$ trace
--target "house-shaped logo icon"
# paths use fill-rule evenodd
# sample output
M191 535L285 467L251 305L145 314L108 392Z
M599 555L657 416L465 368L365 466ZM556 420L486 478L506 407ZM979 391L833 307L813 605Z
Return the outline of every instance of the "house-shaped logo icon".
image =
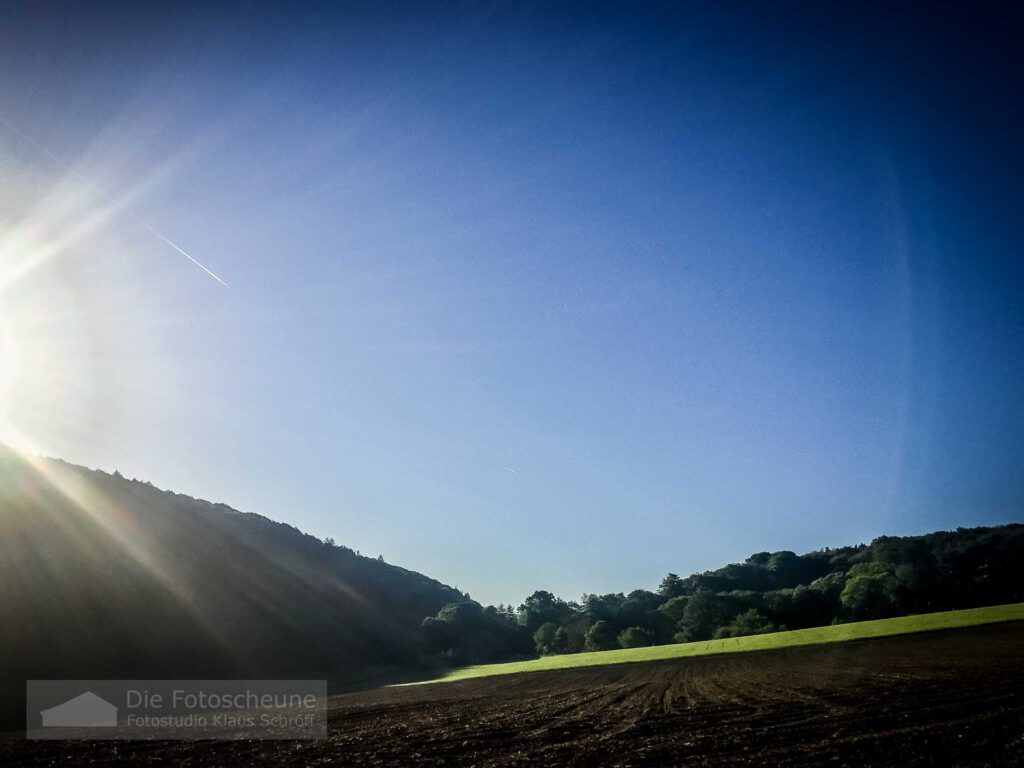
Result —
M117 727L117 708L94 693L87 691L63 703L41 711L43 727Z

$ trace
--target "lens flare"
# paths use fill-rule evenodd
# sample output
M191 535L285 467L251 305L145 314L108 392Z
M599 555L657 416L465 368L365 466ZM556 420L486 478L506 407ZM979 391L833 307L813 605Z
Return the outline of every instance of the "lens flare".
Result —
M114 202L113 197L82 175L66 162L27 135L3 117L0 117L0 124L7 128L21 139L50 159L68 173L96 192L107 201ZM225 281L206 266L149 223L130 211L124 209L124 213L134 221L187 259L224 287L229 287Z
M11 382L15 374L15 361L5 321L0 316L0 441L4 436L8 419L8 406L11 388Z

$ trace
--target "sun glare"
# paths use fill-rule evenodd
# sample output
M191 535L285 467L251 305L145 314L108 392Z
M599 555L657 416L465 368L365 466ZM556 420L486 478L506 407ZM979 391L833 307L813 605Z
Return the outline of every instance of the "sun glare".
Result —
M111 434L116 425L112 415L124 402L122 381L139 379L136 370L127 370L123 361L143 360L146 356L122 354L125 349L137 350L150 341L142 336L149 327L139 311L145 307L145 292L128 270L117 270L125 256L138 253L121 237L125 228L115 216L123 204L102 200L74 175L39 175L22 181L21 195L0 194L0 208L7 219L0 222L0 442L25 453L67 454L77 445L95 444L97 434Z
M25 430L24 413L18 414L19 390L24 389L27 383L24 375L23 360L16 343L17 334L12 330L9 316L0 317L0 442L24 456L40 455L47 452Z
M12 387L12 381L15 375L16 366L10 339L5 322L0 318L0 441L6 441L8 430L9 416L8 411L10 394Z

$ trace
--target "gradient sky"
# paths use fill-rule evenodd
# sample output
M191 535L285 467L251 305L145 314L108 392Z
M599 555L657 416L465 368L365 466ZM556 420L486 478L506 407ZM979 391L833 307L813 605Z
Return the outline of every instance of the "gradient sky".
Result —
M1022 256L1022 24L1007 9L941 5L838 13L833 4L700 5L482 4L219 5L73 4L5 3L0 11L0 417L5 435L44 452L269 516L456 585L484 602L516 602L540 587L564 596L655 587L665 572L692 573L774 548L801 551L929 530L1021 520L1024 498L1024 260ZM220 286L141 226L133 215L150 224L227 280Z

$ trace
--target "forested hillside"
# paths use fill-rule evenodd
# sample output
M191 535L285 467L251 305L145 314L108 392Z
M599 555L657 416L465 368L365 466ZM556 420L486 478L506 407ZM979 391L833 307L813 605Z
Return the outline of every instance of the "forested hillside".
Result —
M301 533L293 527L216 504L156 489L152 485L51 460L27 460L3 448L0 457L0 654L3 663L0 690L23 692L26 678L124 678L313 677L345 682L416 667L422 660L419 631L422 617L465 595L434 580Z
M29 460L0 448L0 647L2 691L23 691L25 678L326 677L340 683L423 668L439 661L460 664L734 636L931 611L1024 601L1024 525L968 529L903 538L883 537L864 545L806 553L763 552L719 569L682 578L669 573L656 590L585 596L569 602L541 590L518 606L482 606L451 587L262 517L155 488L150 484L51 460Z
M756 553L740 563L682 578L670 572L654 592L641 589L625 594L586 594L577 602L567 602L544 590L533 593L516 609L504 606L484 608L470 600L448 605L423 622L423 642L430 652L458 664L515 659L537 654L555 654L692 641L811 627L843 622L1024 601L1024 524L968 529L909 537L880 537L870 544L823 550L800 555L788 551Z

